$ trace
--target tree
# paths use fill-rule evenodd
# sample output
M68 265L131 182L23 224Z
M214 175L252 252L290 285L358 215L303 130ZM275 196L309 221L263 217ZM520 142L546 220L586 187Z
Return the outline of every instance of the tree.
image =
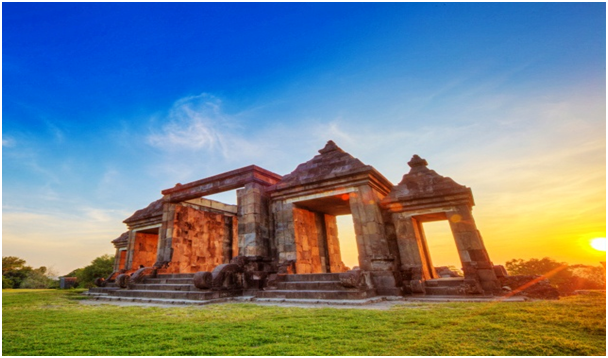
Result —
M53 273L48 271L46 267L42 266L42 267L32 270L27 276L21 283L20 288L39 289L52 288L56 288L56 280L52 279L49 277Z
M506 268L510 275L542 275L546 277L552 285L556 287L561 294L569 294L576 290L585 289L599 289L605 287L605 279L603 267L598 267L583 265L569 265L546 257L542 259L532 259L528 260L518 259L514 259L506 262Z
M56 284L56 280L49 278L54 274L44 266L34 269L31 267L26 265L26 261L20 258L12 256L2 257L2 279L3 288L53 288Z
M26 266L26 261L20 258L12 256L2 257L2 268L3 284L3 288L19 288L22 282L23 282L33 269L29 266Z
M78 277L78 282L80 287L93 287L95 278L106 277L113 272L114 258L113 256L107 254L96 258L86 267L77 269L71 272L65 276Z

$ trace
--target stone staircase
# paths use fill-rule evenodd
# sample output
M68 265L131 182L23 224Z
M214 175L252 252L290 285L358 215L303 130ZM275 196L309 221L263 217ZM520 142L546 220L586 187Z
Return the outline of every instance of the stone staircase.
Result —
M219 301L242 294L242 290L219 291L211 290L203 290L196 288L193 284L193 274L168 274L164 275L159 275L155 278L145 278L143 282L138 284L134 284L131 289L123 289L116 287L114 283L109 283L104 287L93 287L83 294L102 300L132 302L155 303L196 304L209 303L209 301Z
M276 288L258 291L243 297L243 290L233 290L229 291L203 290L197 288L192 284L193 274L172 274L170 275L159 275L155 278L145 278L142 283L133 285L128 289L121 289L113 283L109 283L104 287L94 287L84 294L99 300L163 304L202 304L220 302L235 299L239 301L278 302L330 302L334 300L342 300L347 304L369 303L371 298L377 299L375 290L364 291L353 288L346 288L341 285L338 274L302 274L278 275Z
M324 274L299 274L281 275L277 276L277 283L276 288L256 292L255 297L263 302L263 299L302 299L325 300L357 300L366 299L377 295L373 289L365 291L353 288L345 288L340 283L339 274L335 273L326 273Z

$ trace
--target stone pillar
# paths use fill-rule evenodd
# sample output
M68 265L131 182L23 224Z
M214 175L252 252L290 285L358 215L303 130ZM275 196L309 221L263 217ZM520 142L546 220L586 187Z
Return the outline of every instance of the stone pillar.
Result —
M395 226L401 265L401 270L405 272L409 272L414 275L410 278L416 280L429 279L434 276L432 265L428 257L423 235L420 229L420 225L412 216L405 213L394 213L393 220Z
M394 266L394 258L391 254L387 239L381 211L379 205L379 196L371 187L364 185L358 187L356 192L349 194L349 201L353 219L358 249L360 270L369 272L378 295L400 295L401 291L397 286L401 286L401 279L396 277L396 269Z
M130 270L132 265L133 259L134 250L136 238L136 232L130 229L129 234L127 248L127 254L125 268L126 270Z
M169 263L172 259L172 242L175 212L175 208L176 204L167 202L164 202L163 207L162 224L159 233L159 241L156 263ZM128 261L128 265L130 265L132 261ZM131 242L131 235L129 238L129 242ZM132 252L131 248L128 252Z
M477 229L470 207L466 205L461 205L446 213L459 253L466 279L478 279L485 292L492 292L499 289L499 283L493 269L493 264L490 260L479 231Z
M319 256L320 266L320 273L326 273L330 272L329 267L329 262L328 243L325 214L321 213L315 213L315 223L317 235L317 240Z
M222 242L222 253L223 261L222 263L226 264L230 262L230 261L233 256L233 243L234 239L233 232L233 217L227 216L223 216L223 220L224 228Z
M379 199L376 193L368 185L357 187L357 191L349 194L349 201L353 219L358 249L360 269L365 271L378 270L389 271L393 269L391 256L386 238L384 226L380 209L378 204Z
M331 215L325 214L325 227L327 247L327 255L329 262L329 272L334 273L339 273L345 271L345 267L342 261L341 256L340 245L338 235L337 221L335 216Z
M262 185L255 183L247 183L243 189L237 191L238 209L238 228L239 254L245 256L263 256L268 257L270 253L270 233L268 209L269 200Z
M293 215L294 205L291 203L287 203L283 201L274 201L272 205L272 211L274 219L274 228L275 244L278 256L273 258L278 260L279 263L289 260L296 260L297 255L296 250L294 226L294 213Z

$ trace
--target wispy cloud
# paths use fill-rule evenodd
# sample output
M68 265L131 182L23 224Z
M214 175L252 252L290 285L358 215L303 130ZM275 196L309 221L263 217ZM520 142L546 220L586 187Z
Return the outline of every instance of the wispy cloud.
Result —
M13 138L6 136L3 135L2 140L2 147L5 147L10 148L15 146L16 145L16 141Z
M171 151L187 149L188 150L200 150L215 151L219 149L223 146L225 141L223 133L218 129L224 126L228 125L230 120L221 113L221 101L213 96L204 93L197 96L192 96L181 99L176 102L170 110L165 120L167 123L163 125L160 130L154 129L147 139L149 144L156 147Z

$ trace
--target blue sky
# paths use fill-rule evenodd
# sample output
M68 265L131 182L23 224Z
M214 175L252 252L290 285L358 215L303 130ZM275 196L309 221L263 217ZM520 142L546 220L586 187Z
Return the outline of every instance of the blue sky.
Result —
M593 236L605 237L606 30L605 3L471 4L330 4L84 3L3 3L2 86L2 155L3 255L21 256L34 266L53 266L61 274L85 265L98 255L113 252L109 242L125 230L121 220L159 197L162 189L254 163L282 175L314 156L329 138L365 163L373 165L395 184L408 169L406 163L415 152L428 160L431 168L472 188L476 199L475 215L493 260L499 264L510 258L550 256L568 262L598 263L593 253L567 255Z

